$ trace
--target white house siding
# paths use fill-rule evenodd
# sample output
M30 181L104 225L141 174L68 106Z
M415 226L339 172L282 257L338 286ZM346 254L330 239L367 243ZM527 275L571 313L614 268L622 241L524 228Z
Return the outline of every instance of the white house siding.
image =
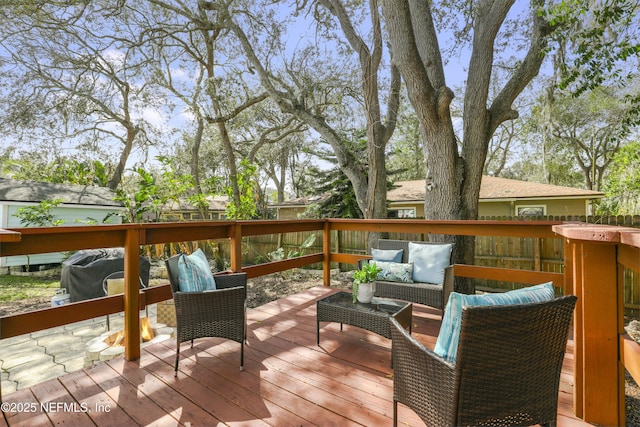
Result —
M52 209L55 219L64 221L63 225L69 226L80 225L91 225L86 222L90 218L96 221L95 224L102 224L105 217L110 213L116 213L122 210L115 207L99 206L94 206L62 205ZM49 253L35 254L28 256L20 256L0 257L0 267L7 267L27 265L50 264L61 263L67 256L63 253L59 252ZM35 206L38 204L28 203L12 202L10 203L0 203L0 218L1 224L0 228L23 228L19 218L15 216L19 208L27 206ZM121 223L121 218L116 215L110 217L107 223L112 224L117 224Z

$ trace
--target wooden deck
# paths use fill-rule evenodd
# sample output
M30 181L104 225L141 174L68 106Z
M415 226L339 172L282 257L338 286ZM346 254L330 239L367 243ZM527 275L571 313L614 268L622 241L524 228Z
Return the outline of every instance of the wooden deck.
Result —
M139 361L127 362L120 358L4 396L2 424L34 426L63 424L69 426L183 425L188 426L216 425L285 426L303 425L344 426L354 425L379 426L392 424L392 371L390 367L390 340L348 325L340 333L338 323L321 324L321 346L316 346L315 301L335 289L313 288L305 292L250 310L248 314L248 344L245 348L245 371L239 371L239 343L217 339L198 339L193 350L186 343L182 345L179 377L174 379L172 364L175 356L175 340L170 340L145 348ZM590 425L572 415L572 343L570 341L561 379L558 426ZM413 335L427 346L433 348L440 324L439 311L414 304ZM410 410L400 405L400 425L423 426L422 421ZM22 410L17 412L4 411L6 407Z

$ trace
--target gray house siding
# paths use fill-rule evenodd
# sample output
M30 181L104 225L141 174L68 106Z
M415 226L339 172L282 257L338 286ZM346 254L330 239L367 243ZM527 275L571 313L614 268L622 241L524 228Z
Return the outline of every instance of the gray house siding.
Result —
M62 203L51 210L55 220L62 220L64 225L71 226L95 223L100 224L104 223L115 224L121 223L121 218L117 215L112 215L123 211L122 204L113 200L114 193L105 188L19 181L0 178L0 228L10 228L15 229L24 227L16 215L18 209L28 206L36 206L42 200L62 199ZM1 257L2 251L0 245L0 267L6 267L26 265L51 264L60 263L67 257L61 252L37 254L26 256Z

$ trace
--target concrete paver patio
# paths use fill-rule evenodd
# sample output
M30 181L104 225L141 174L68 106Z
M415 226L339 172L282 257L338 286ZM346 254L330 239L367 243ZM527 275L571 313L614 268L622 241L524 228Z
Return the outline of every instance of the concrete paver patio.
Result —
M20 389L24 389L71 372L78 371L88 366L85 357L85 350L88 342L94 338L98 337L106 331L106 317L101 317L6 339L0 343L1 393L6 395ZM110 315L111 331L122 329L124 320L123 313ZM156 304L149 306L149 319L154 326L156 325Z

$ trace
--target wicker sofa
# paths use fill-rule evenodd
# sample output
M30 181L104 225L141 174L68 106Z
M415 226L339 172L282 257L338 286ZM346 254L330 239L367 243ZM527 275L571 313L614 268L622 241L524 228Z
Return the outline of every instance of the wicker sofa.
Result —
M444 279L442 284L425 283L418 282L410 283L376 280L376 296L403 300L426 305L443 310L448 300L450 293L454 291L454 275L453 266L451 263L445 270ZM409 257L409 241L398 240L380 239L378 243L378 249L387 250L403 249L402 262L407 264ZM437 245L440 243L420 242L412 242L422 244ZM367 260L361 260L361 264L369 261Z

